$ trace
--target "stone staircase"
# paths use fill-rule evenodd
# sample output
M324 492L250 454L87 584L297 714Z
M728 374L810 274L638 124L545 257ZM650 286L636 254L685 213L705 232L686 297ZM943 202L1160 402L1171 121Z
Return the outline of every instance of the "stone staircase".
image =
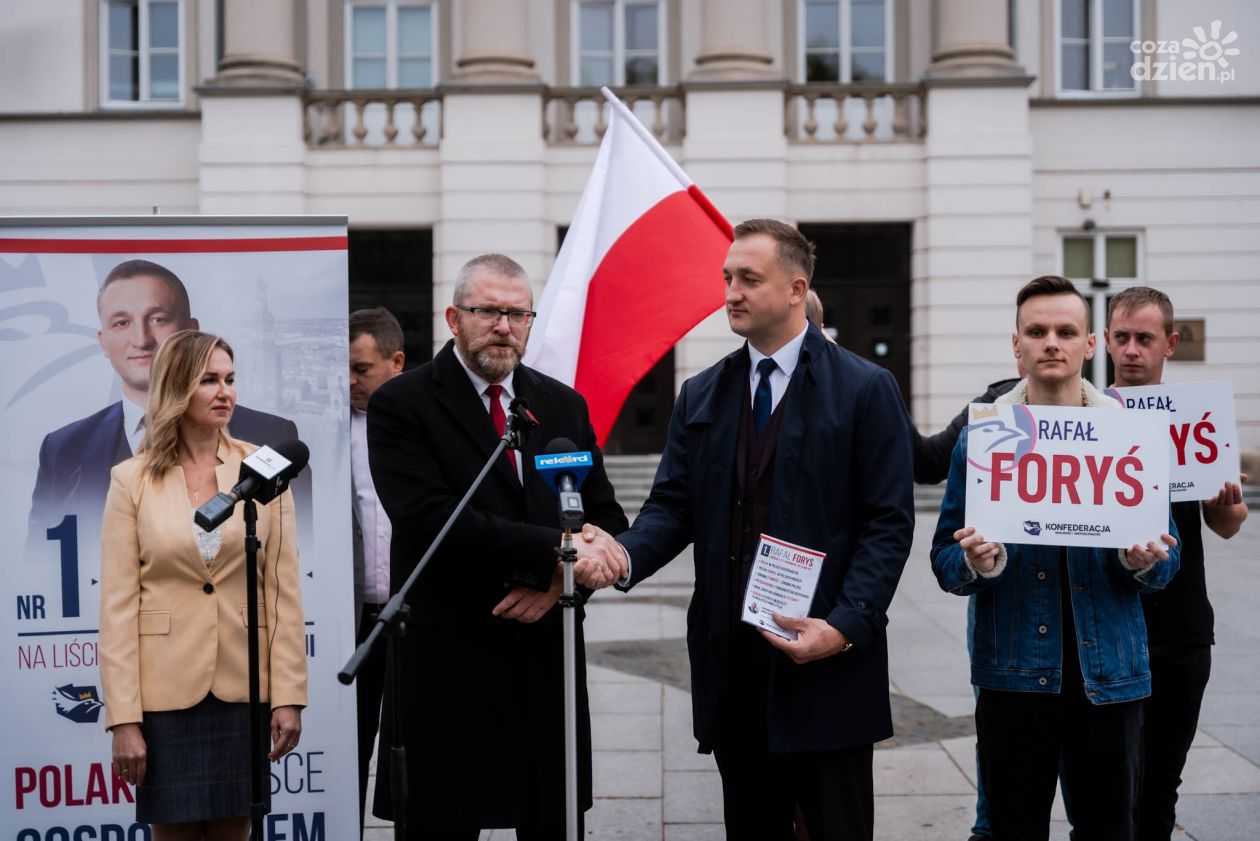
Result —
M650 491L661 454L643 455L605 455L605 467L618 499L629 519L634 519ZM938 485L915 485L915 507L921 516L938 513L946 484L942 483Z
M616 494L617 500L621 505L628 519L633 520L650 492L660 458L660 454L649 454L645 455L605 455L605 468Z

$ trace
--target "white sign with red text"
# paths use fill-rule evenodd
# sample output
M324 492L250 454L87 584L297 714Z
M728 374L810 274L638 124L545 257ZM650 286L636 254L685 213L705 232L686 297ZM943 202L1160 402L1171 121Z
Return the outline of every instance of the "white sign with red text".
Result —
M1224 380L1195 383L1167 384L1109 389L1108 393L1120 400L1125 409L1168 413L1171 445L1170 484L1173 502L1209 499L1217 495L1226 482L1238 482L1241 467L1232 382Z
M757 549L745 594L742 618L745 622L792 641L798 637L796 632L782 627L773 620L772 613L799 618L807 616L815 594L825 553L792 544L762 533Z
M1106 409L1016 405L973 404L969 408L967 489L965 522L990 541L1040 545L1125 548L1155 540L1169 529L1169 455L1166 439L1167 414Z

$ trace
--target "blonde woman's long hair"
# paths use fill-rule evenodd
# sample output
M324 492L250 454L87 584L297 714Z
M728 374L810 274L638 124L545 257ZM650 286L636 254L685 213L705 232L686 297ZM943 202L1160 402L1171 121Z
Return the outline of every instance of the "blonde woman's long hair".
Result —
M147 457L143 473L153 481L161 480L179 461L179 430L181 422L208 366L211 355L217 349L221 349L234 359L233 350L224 339L216 335L194 330L183 330L170 335L160 345L152 363L145 419L146 432L139 452ZM241 449L224 428L219 433L225 444L234 449Z

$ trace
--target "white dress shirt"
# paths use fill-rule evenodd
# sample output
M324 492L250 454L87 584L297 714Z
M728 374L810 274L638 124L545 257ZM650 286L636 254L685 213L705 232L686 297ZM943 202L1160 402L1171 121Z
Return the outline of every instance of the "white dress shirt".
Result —
M476 374L467 364L459 350L455 347L455 356L469 377L488 414L490 410L490 398L486 391L489 386L493 384ZM511 401L515 399L513 377L510 373L503 382L496 383L502 387L499 398L505 417L509 414L509 408ZM523 485L523 458L521 452L515 452L516 475L518 479Z
M775 410L784 394L798 361L809 323L797 336L782 347L771 356L777 366L770 376L771 402L771 413ZM760 362L767 357L749 343L748 348L751 363L749 380L751 400L755 400L756 389L759 383L760 375L757 369Z
M133 456L138 452L145 433L144 424L145 407L135 403L124 397L122 401L124 431Z
M390 547L392 527L387 514L381 505L373 484L368 456L366 432L366 412L351 407L351 464L355 490L355 504L363 541L363 602L367 604L383 604L390 599Z

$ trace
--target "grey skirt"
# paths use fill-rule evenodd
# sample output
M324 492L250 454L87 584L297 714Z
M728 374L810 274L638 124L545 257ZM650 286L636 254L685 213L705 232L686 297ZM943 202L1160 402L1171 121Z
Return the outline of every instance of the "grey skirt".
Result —
M200 702L191 708L161 712L144 712L141 726L147 749L147 765L143 784L136 788L136 820L143 823L162 824L250 816L250 764L248 750L248 704L223 702L210 694ZM265 754L263 760L263 804L270 809L270 778ZM269 732L270 712L264 703L259 720L265 734ZM264 746L270 742L269 735L264 735Z

